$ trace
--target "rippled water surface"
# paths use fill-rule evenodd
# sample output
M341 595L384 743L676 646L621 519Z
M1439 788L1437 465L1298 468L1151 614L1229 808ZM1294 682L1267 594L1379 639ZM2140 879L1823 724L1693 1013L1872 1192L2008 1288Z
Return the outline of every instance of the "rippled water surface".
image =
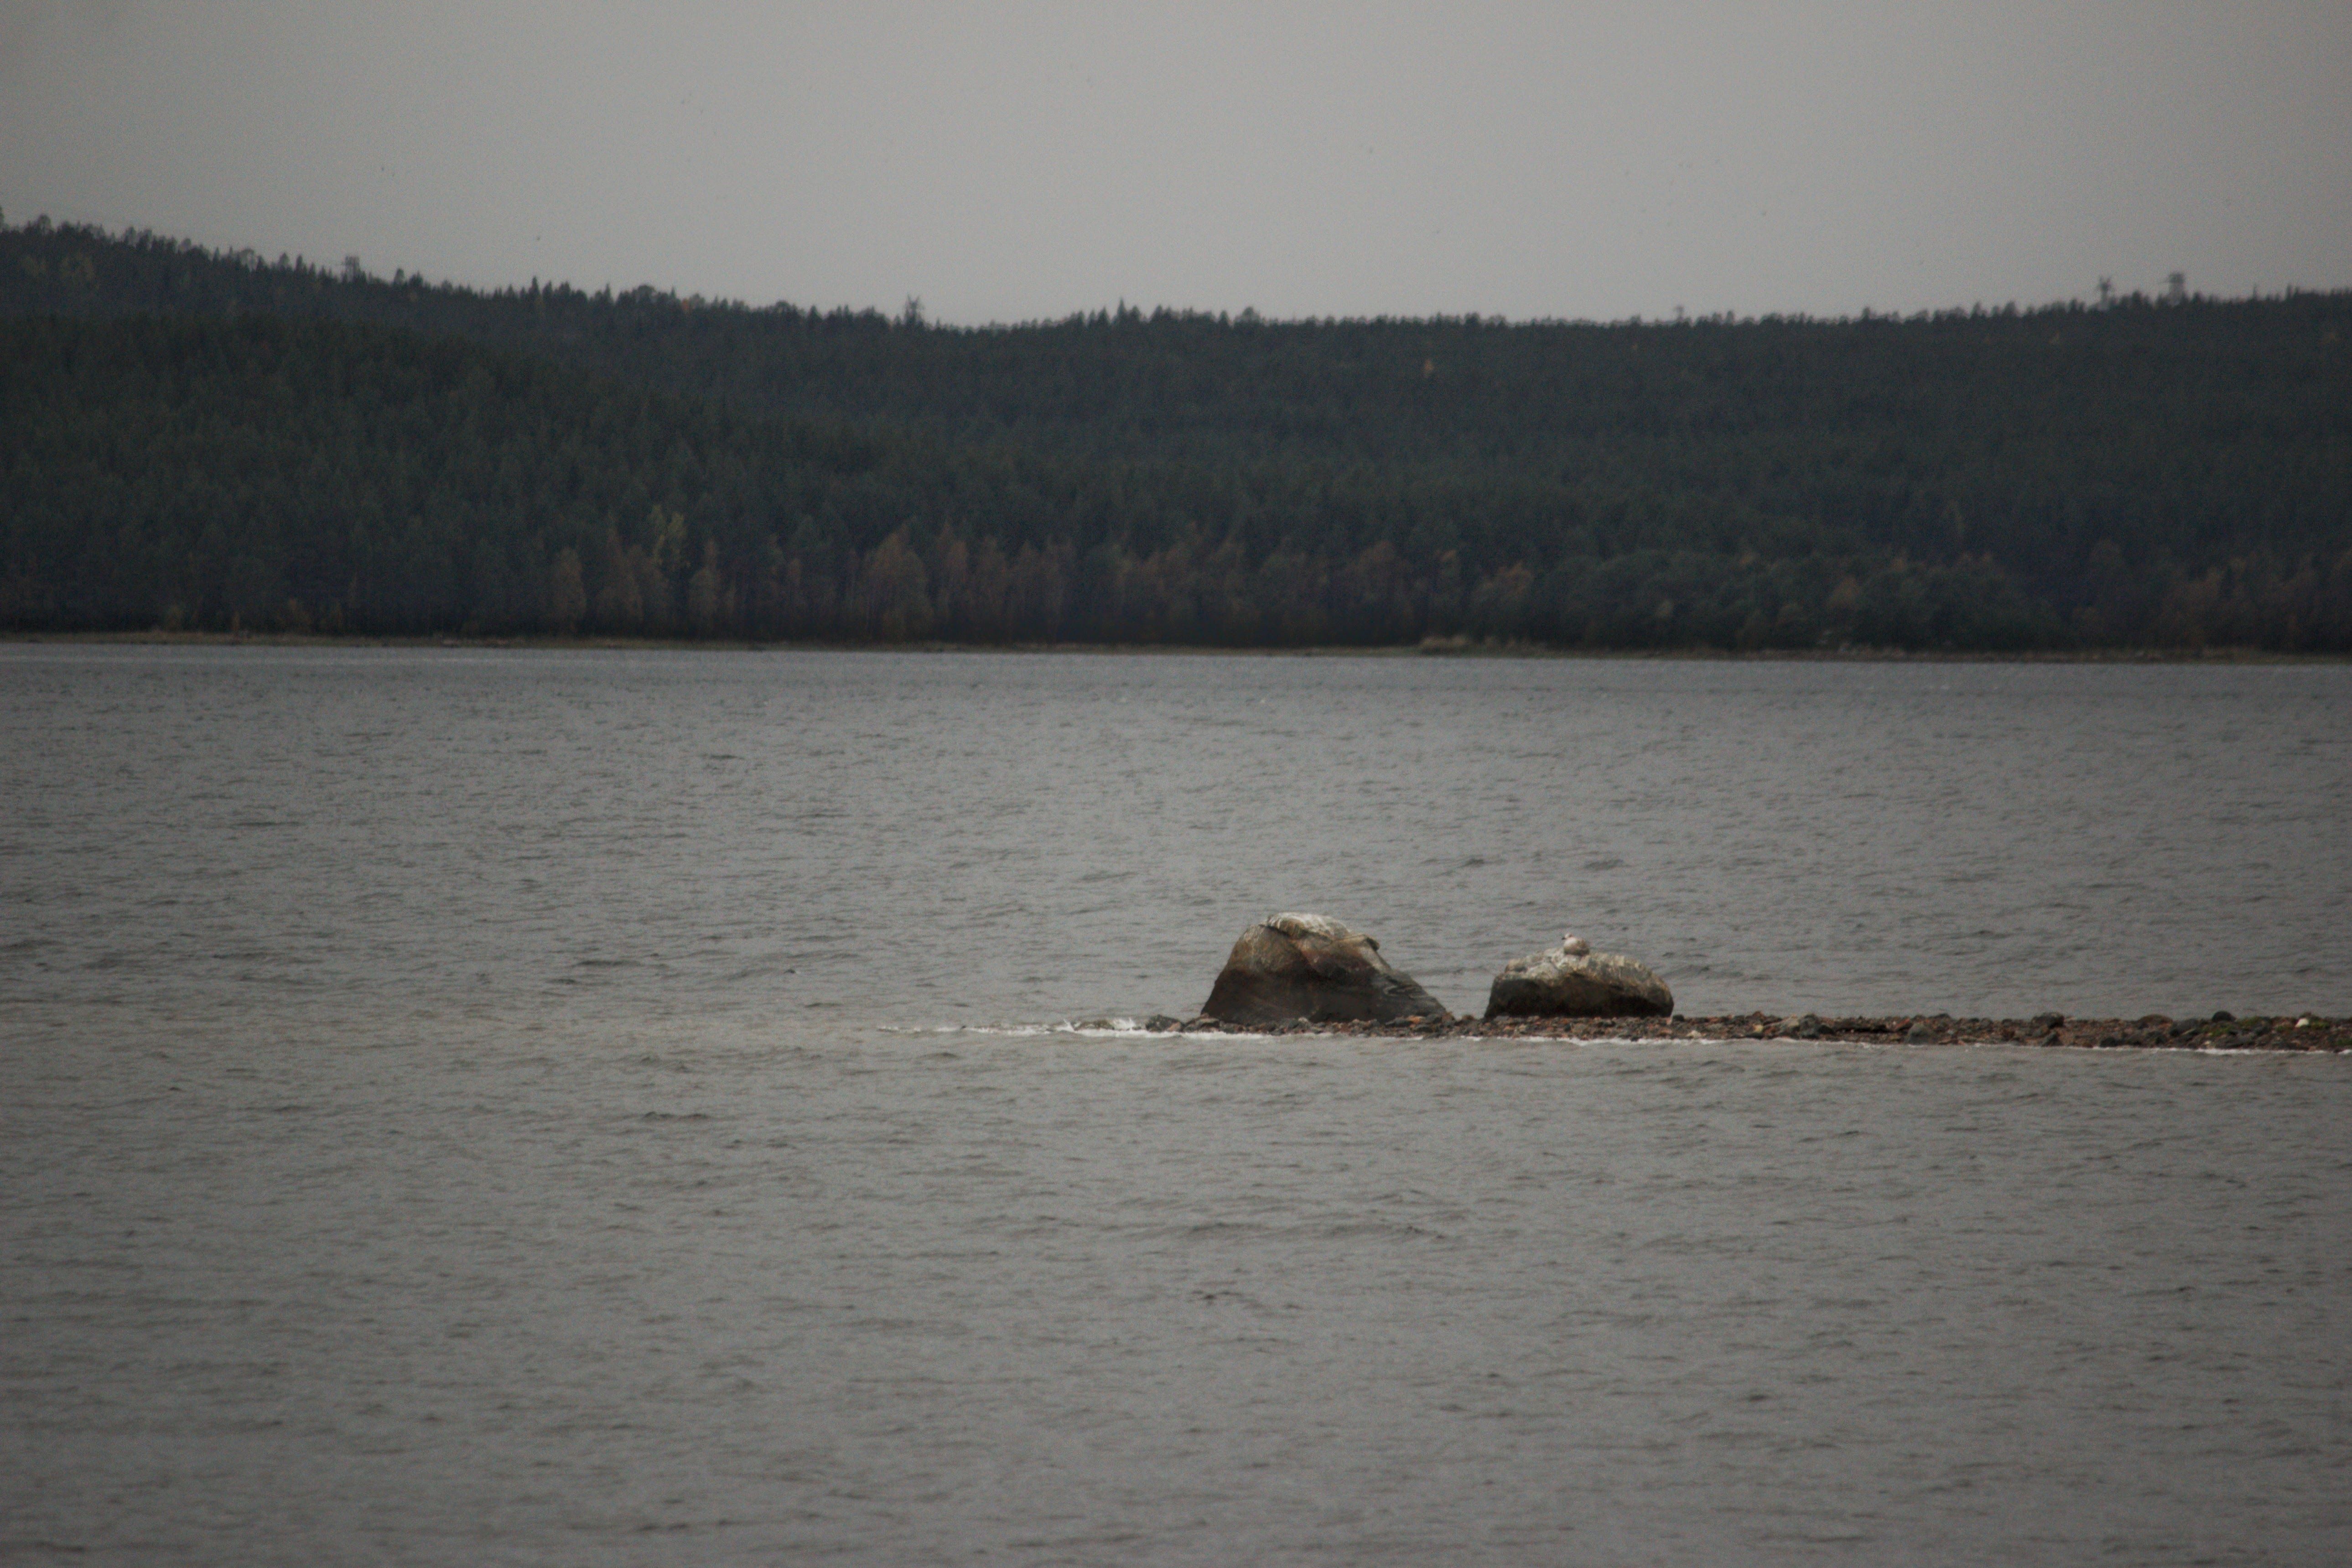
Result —
M0 1558L38 1562L1020 1563L2343 1561L2352 1551L2352 1068L2344 1058L1969 1049L1167 1037L1053 1030L1060 1019L1195 1008L1233 936L1274 908L1319 908L1365 927L1451 1006L1475 1009L1497 964L1577 929L1656 964L1687 1011L2352 1011L2352 669L83 647L16 645L0 667Z

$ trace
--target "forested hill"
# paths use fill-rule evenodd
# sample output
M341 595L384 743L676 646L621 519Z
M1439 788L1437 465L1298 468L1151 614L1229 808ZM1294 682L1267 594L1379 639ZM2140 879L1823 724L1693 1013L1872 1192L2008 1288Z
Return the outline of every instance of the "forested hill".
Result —
M1819 321L1511 325L1472 320L1281 322L1134 310L1004 330L539 286L485 293L40 224L0 231L0 618L16 626L314 625L372 630L596 631L777 637L1297 643L1489 635L1598 646L2015 647L2122 645L2352 649L2352 294Z

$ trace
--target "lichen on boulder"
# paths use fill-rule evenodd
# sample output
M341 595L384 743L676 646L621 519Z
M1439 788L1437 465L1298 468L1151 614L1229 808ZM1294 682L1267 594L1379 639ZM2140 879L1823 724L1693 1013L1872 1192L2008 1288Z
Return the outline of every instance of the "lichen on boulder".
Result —
M1396 1021L1416 1016L1441 1021L1450 1015L1411 977L1386 963L1374 939L1323 914L1283 913L1248 928L1235 943L1202 1009L1203 1016L1229 1024L1265 1026L1294 1021Z

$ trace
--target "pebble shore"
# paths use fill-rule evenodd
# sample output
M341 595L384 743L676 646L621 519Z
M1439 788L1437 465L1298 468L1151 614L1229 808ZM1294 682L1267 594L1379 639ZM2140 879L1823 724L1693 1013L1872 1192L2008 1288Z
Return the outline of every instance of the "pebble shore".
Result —
M1496 1018L1454 1016L1390 1022L1308 1022L1244 1028L1205 1019L1153 1018L1145 1026L1157 1030L1265 1035L1321 1035L1409 1038L1445 1037L1597 1039L1801 1040L1883 1045L1962 1045L2004 1043L2076 1048L2146 1048L2326 1052L2352 1052L2352 1019L2304 1015L2239 1017L2225 1012L2184 1021L2153 1015L2133 1019L2069 1017L2049 1013L2028 1019L1956 1018L1948 1016L1848 1016L1750 1015L1727 1016Z

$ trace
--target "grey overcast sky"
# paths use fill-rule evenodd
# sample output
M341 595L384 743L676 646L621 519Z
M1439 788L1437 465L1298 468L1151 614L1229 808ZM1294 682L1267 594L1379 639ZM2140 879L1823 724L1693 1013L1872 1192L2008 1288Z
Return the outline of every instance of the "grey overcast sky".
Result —
M840 4L503 5L494 0L265 3L0 0L0 208L121 226L486 285L542 279L894 311L916 295L935 321L1028 321L1126 302L1295 316L1453 313L1574 318L1914 309L2088 297L2100 276L2153 293L2175 269L2209 294L2352 286L2352 0L1975 0L1963 4Z

